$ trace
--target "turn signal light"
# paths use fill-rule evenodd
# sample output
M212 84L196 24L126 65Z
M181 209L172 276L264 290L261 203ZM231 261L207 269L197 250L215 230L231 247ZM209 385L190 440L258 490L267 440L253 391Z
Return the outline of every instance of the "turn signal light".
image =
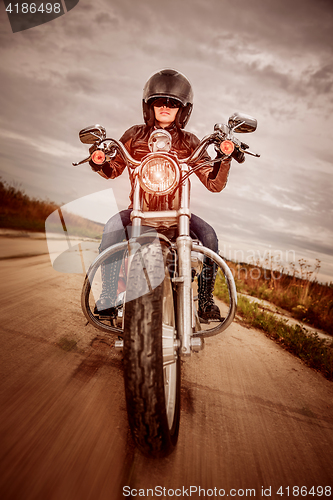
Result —
M103 164L105 161L105 154L104 152L100 150L97 150L93 152L91 156L92 161L96 164L99 165Z
M235 147L233 142L229 140L225 140L221 143L220 147L221 151L226 155L230 156L233 152Z

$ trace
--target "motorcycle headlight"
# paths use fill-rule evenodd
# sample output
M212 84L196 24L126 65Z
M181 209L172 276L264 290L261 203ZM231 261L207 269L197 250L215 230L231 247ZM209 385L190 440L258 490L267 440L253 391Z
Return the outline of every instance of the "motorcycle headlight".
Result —
M142 163L139 175L139 181L142 188L146 192L160 196L170 193L177 185L179 181L179 168L175 161L168 157L161 154L154 154L153 156L149 157Z

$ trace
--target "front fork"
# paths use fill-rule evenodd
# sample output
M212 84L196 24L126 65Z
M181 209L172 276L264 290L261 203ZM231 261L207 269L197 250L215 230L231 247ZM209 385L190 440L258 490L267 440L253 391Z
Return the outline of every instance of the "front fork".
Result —
M192 239L190 236L190 223L189 196L189 182L187 179L182 186L180 195L181 201L178 222L178 236L176 243L178 258L178 277L172 279L177 285L177 327L179 338L181 343L180 354L183 356L191 356L191 339L193 334L192 327L193 322L192 317L192 294L191 261ZM134 216L132 220L132 236L134 240L140 235L141 223L141 218ZM133 207L138 209L140 206L140 188L136 179L133 202ZM130 262L136 250L136 245L129 244L129 258ZM186 173L188 169L188 165L182 164L182 172ZM196 345L202 339L195 339Z
M189 356L191 352L192 322L192 290L191 267L191 260L192 238L189 236L179 236L176 241L178 257L178 278L176 278L177 282L177 326L179 337L181 341L181 349L180 351L182 356Z
M178 276L171 279L177 286L177 329L180 342L180 354L186 357L191 355L191 351L200 351L203 347L203 338L215 335L223 331L229 326L233 319L236 311L237 297L235 285L232 274L223 259L210 249L193 244L190 232L189 185L188 178L181 187L181 199L180 208L176 213L170 212L172 216L178 218L178 237L176 241L176 245L178 257ZM230 299L229 313L225 319L216 327L206 331L200 330L193 330L193 323L194 307L192 291L191 253L192 249L197 252L202 253L214 261L223 272L226 278L228 286ZM134 254L140 246L135 239L140 236L141 224L141 217L145 218L147 223L151 217L143 214L140 210L140 187L136 178L133 203L132 237L129 243L129 267ZM186 173L188 169L187 164L182 164L182 172ZM154 214L158 216L158 212ZM167 214L163 213L163 217Z
M189 199L189 183L188 178L182 186L181 193L181 206L184 211L179 217L178 226L178 231L179 235L176 242L178 257L178 277L177 324L178 333L181 341L181 348L180 352L182 356L190 356L191 352L192 322L192 285L191 262L192 239L190 236L190 222ZM186 173L188 169L187 165L182 164L182 173Z

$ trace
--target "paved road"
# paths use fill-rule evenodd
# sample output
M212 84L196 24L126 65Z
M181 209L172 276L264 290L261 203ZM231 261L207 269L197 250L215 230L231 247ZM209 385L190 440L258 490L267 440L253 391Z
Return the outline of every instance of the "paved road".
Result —
M222 336L207 340L205 350L183 364L181 427L178 447L172 455L162 460L150 460L142 457L133 446L127 423L122 376L122 357L111 348L112 341L102 337L90 325L86 326L79 305L82 275L67 275L58 273L51 268L44 240L33 243L37 256L19 258L24 240L13 238L11 244L16 258L0 260L1 278L0 299L1 303L0 406L1 461L0 498L4 500L109 500L125 498L130 489L140 497L165 498L182 494L186 498L203 498L204 491L214 499L223 494L236 498L255 496L263 499L262 486L272 498L288 498L294 498L292 486L312 488L333 486L333 385L260 333L235 323ZM76 347L69 351L70 341L77 341ZM146 488L156 488L154 497ZM284 496L276 494L281 485Z

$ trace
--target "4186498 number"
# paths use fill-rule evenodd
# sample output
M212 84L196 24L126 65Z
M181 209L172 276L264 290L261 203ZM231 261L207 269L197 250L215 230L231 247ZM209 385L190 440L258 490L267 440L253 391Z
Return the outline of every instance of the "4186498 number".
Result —
M284 496L290 497L288 496L298 497L296 496L304 497L308 495L312 495L313 497L317 496L319 497L323 496L327 497L331 497L331 486L327 486L323 487L323 486L312 487L308 489L306 486L302 486L284 487L281 486L277 491L277 495Z
M11 14L13 13L22 14L46 13L48 14L52 13L59 14L61 11L61 3L53 3L47 2L49 3L43 3L39 4L33 3L23 3L19 4L19 3L14 4L10 3L6 8L6 11Z

